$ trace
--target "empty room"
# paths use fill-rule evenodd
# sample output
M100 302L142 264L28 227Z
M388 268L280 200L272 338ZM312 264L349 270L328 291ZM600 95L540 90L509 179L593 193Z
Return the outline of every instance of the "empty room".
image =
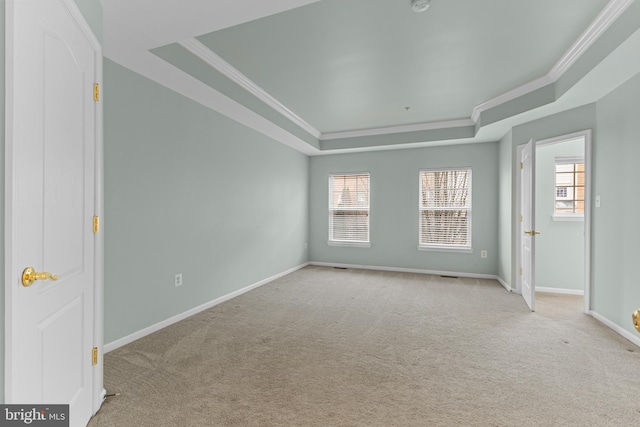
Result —
M640 285L631 267L640 261L636 162L640 155L640 0L291 0L266 1L147 0L0 0L0 92L2 276L5 282L0 303L0 425L141 426L477 426L636 425L640 417Z

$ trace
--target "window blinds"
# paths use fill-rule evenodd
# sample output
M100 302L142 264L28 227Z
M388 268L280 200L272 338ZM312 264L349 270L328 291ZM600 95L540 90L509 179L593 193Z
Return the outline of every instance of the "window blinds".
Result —
M329 241L341 242L368 243L369 239L370 178L369 174L348 174L344 175L329 175Z
M425 170L420 172L420 211L419 244L425 247L442 247L471 248L471 169L456 169L454 170Z

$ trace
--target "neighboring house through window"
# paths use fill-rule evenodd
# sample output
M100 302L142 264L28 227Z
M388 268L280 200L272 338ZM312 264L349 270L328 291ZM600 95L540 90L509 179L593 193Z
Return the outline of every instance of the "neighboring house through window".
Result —
M585 173L584 158L580 157L556 157L555 162L555 206L553 215L555 219L572 218L580 219L584 217L585 191Z
M471 251L471 184L472 172L470 168L462 169L433 169L420 171L419 236L419 249L429 250L434 249L453 251Z
M329 175L329 245L362 246L366 247L370 246L370 173L353 173L351 174L335 174Z

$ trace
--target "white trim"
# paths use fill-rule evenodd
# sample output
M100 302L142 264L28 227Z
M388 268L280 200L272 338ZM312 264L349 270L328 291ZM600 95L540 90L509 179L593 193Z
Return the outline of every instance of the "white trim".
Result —
M536 286L535 290L536 292L549 293L559 294L572 295L580 295L580 296L584 295L584 290L572 289L555 288L549 287L542 287Z
M417 245L417 251L431 251L440 252L461 253L472 253L474 252L473 248L469 247L442 246Z
M331 132L320 134L319 140L330 140L348 138L376 136L381 135L424 131L438 129L442 129L471 126L475 126L476 122L471 119L460 119L458 120L451 120L436 122L419 123L417 124L392 126L366 129L337 132Z
M585 130L541 140L535 140L535 148L542 146L570 141L581 138L584 140L585 187L584 237L584 305L583 312L588 315L591 310L591 220L592 213L591 210L592 188L592 165L593 161L592 154L592 129ZM518 205L521 196L518 185L517 192ZM516 249L519 250L519 240L516 245ZM518 154L521 149L522 145L518 146ZM520 235L515 236L519 239Z
M509 285L500 277L496 275L496 279L506 290L510 292L514 292L514 289Z
M475 124L480 118L481 113L488 110L496 107L525 95L555 82L547 75L546 75L508 91L496 97L475 106L472 111L471 118Z
M476 126L483 112L530 93L557 81L615 21L635 0L610 0L604 8L582 34L546 74L536 79L477 105L473 107L470 118L375 128L322 133L261 88L195 38L184 39L179 44L200 58L288 119L320 141L327 140L373 136L470 126ZM329 150L325 153L239 103L227 97L146 50L137 54L116 52L108 53L108 57L128 68L193 100L286 145L309 156L330 154L335 150Z
M307 266L310 263L304 263L272 276L220 297L162 321L149 326L131 334L113 341L104 345L104 353L107 353L137 340L178 322L215 306L266 284L294 272Z
M368 242L344 241L327 241L327 245L329 246L342 247L349 247L370 248L372 243Z
M513 89L487 101L477 105L473 108L471 118L474 123L478 123L481 113L539 89L555 82L566 73L569 69L587 50L632 3L635 0L610 0L604 8L594 20L551 69L546 75Z
M603 316L592 310L588 313L597 320L617 333L637 346L640 347L640 337L636 335L621 327L612 321Z
M567 214L563 215L559 214L553 214L555 215L551 215L551 217L553 221L564 222L580 222L584 221L584 215L582 214L575 214L571 215Z
M633 2L635 0L610 0L607 4L591 24L587 28L549 72L547 76L551 78L553 82L557 81L586 51Z
M242 73L211 50L201 42L194 38L190 38L177 43L247 91L316 138L321 138L321 132L300 117Z
M404 268L380 266L349 264L326 262L312 262L314 261L308 263L309 265L327 267L359 269L398 272L446 276L454 276L468 278L486 279L499 281L498 276L490 274L470 273L456 272L436 270L431 270L408 268Z

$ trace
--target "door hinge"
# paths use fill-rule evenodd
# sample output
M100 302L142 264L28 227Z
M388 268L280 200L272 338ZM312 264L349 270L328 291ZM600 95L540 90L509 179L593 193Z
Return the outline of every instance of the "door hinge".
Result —
M100 88L98 83L95 83L94 86L93 97L96 102L100 100Z
M522 162L520 162L520 168L523 169L524 167L524 163Z
M520 268L519 273L520 276L522 276L523 272L522 268Z
M521 214L520 216L520 222L524 221L523 220L523 216Z
M92 350L92 365L97 365L98 363L98 348L96 347L95 346Z
M99 232L99 218L98 216L94 216L93 219L93 233L95 234Z

